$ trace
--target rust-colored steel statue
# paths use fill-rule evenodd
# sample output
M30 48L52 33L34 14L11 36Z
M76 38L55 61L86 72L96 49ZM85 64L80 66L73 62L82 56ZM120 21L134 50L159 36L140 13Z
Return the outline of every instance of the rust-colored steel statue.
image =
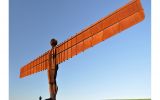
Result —
M52 100L56 100L56 96L58 89L58 87L56 81L57 74L58 68L58 64L56 64L56 49L53 48L57 45L57 40L53 39L50 41L50 43L52 47L51 51L49 51L49 60L50 64L49 62L48 75L49 84L50 98Z
M20 78L22 78L44 70L48 70L49 89L50 91L50 100L56 100L56 96L58 89L57 82L56 84L56 79L58 68L58 64L59 64L80 53L109 38L123 31L140 22L145 18L144 11L141 4L140 0L132 0L132 1L105 17L90 26L78 33L74 36L70 38L58 45L57 44L57 40L53 39L52 39L50 43L52 47L52 49L46 52L20 69Z

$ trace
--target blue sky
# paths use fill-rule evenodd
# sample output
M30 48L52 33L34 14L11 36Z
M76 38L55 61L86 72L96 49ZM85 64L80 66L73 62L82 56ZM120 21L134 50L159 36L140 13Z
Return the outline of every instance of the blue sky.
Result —
M108 98L129 98L150 97L150 90L151 92L150 84L151 78L150 68L151 64L150 60L151 54L150 56L151 48L150 41L151 29L151 17L150 0L141 0L145 11L145 19L144 21L97 45L93 47L71 59L59 65L59 69L58 74L57 81L59 89L57 97L57 100L100 100ZM128 2L130 0L62 0L10 0L10 21L9 25L10 29L9 40L10 46L9 50L10 58L9 56L10 75L9 73L10 93L9 91L10 100L33 100L37 99L40 95L44 98L48 98L49 96L47 74L47 70L22 79L19 78L19 68L46 51L51 48L49 42L51 38L56 38L60 43L76 33L107 15Z

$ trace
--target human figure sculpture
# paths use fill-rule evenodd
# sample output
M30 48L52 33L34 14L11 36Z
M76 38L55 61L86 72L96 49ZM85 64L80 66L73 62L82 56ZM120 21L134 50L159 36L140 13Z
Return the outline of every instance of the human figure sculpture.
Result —
M56 50L54 48L57 44L57 40L55 39L51 39L50 43L52 47L51 51L50 49L50 53L49 60L51 60L50 63L49 67L50 66L48 70L49 86L50 96L50 100L56 100L56 96L58 89L57 83L56 80L58 68L58 64L56 64L55 58Z

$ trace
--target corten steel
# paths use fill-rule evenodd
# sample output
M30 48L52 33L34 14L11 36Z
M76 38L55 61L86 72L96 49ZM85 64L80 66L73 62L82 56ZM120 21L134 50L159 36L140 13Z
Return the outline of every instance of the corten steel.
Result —
M49 87L50 95L50 99L52 100L56 100L56 96L58 89L57 83L56 80L58 68L58 64L56 64L56 58L55 60L56 56L56 49L53 49L57 44L57 40L53 39L50 41L51 47L52 45L52 50L49 52L49 62L48 75Z
M58 69L58 64L59 64L72 57L97 44L123 31L140 22L145 18L144 11L141 4L140 0L132 0L132 1L105 17L101 19L95 23L88 27L83 30L72 37L61 43L62 44L52 46L52 49L47 51L45 53L21 68L20 71L20 78L45 70L50 70L51 68L51 66L57 66ZM53 62L54 60L54 64L50 64Z

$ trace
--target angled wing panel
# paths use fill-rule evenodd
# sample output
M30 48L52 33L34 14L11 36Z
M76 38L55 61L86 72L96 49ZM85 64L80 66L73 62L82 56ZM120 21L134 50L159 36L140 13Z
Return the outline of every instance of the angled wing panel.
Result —
M93 46L107 39L124 30L140 22L144 19L144 13L140 0L132 0L132 2L131 2L119 9L107 16L103 18L94 24L83 30L74 36L70 38L66 41L57 46L56 47L56 63L59 64L68 59L71 58L76 55ZM20 69L20 78L42 71L47 69L49 65L49 51L46 52L46 53L24 66Z
M62 43L56 47L57 53L56 60L57 64L59 64L68 59L71 58L76 55L93 46L107 39L124 30L140 22L144 19L144 13L140 0L132 0L131 2L121 8L117 10L105 17L100 20L94 24L85 29L74 36L70 38L66 41Z
M20 78L22 78L29 75L42 71L47 69L49 65L49 60L48 62L49 58L48 60L49 55L49 51L47 51L47 52L40 56L36 59L30 62L26 65L21 68L20 71Z

